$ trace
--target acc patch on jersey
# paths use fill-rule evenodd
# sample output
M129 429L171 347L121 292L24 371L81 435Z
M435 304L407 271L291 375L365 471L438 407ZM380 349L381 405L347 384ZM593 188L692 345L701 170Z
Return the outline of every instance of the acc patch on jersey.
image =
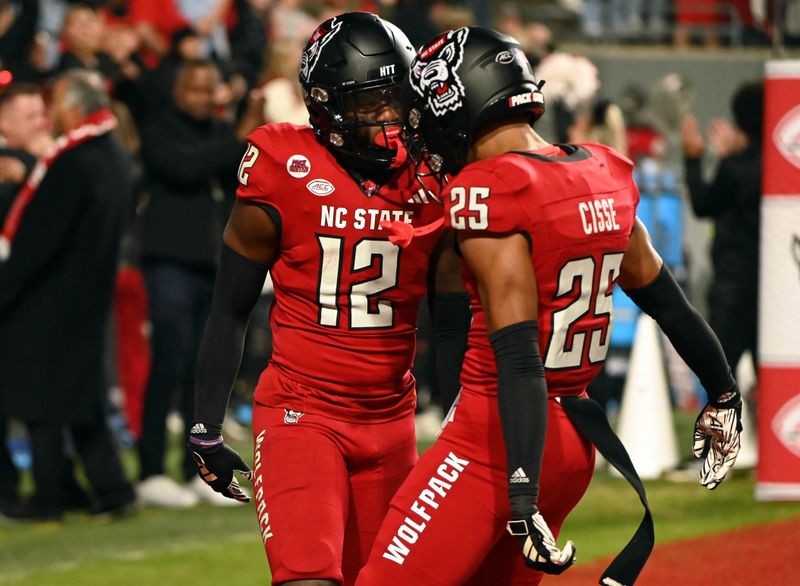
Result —
M329 195L335 191L335 188L333 184L327 180L323 179L313 179L306 184L307 189L314 195L322 197Z
M298 178L302 178L306 176L310 173L311 167L310 162L307 157L301 154L295 154L290 156L286 164L287 172L293 177Z

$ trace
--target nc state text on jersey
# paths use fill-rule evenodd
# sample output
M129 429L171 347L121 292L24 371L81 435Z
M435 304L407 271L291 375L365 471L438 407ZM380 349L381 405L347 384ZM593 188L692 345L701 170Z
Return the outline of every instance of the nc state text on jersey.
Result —
M322 205L320 225L324 227L343 229L347 228L349 223L355 229L381 230L380 221L400 221L411 224L414 211L406 210L372 209L358 208L352 210L342 207Z
M578 205L578 209L584 231L587 235L613 231L621 229L616 219L616 212L613 198L604 198L587 201L581 201Z

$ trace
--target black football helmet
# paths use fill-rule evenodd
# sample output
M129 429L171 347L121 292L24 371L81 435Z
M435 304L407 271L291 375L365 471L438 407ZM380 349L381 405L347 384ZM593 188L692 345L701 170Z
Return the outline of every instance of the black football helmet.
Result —
M536 80L532 68L519 43L511 37L483 27L464 27L444 33L423 47L411 65L410 82L412 90L412 102L408 115L409 134L421 137L428 154L428 165L435 171L455 173L466 165L468 152L481 128L508 118L527 115L532 125L544 112L544 97L541 91L543 83Z
M311 37L302 54L299 72L305 102L309 112L311 125L321 142L328 147L343 165L361 171L385 171L401 165L405 161L407 153L400 139L401 122L407 111L407 75L416 52L407 37L399 28L371 13L353 12L333 17L320 25ZM397 120L387 120L386 110L397 113ZM370 127L380 127L374 139Z

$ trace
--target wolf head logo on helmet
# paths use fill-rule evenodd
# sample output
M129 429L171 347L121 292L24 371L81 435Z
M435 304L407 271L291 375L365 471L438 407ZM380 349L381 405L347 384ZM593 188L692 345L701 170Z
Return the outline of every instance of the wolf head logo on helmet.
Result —
M413 99L407 114L408 135L424 146L418 150L427 154L431 169L452 174L457 172L467 164L469 149L483 130L502 120L525 119L532 125L544 112L544 98L541 92L541 82L537 81L532 68L519 43L511 37L483 27L467 27L453 30L440 36L423 48L412 64L409 79L413 92Z
M341 21L335 17L322 23L313 34L306 48L303 52L301 58L299 76L302 81L308 81L310 75L315 68L322 50L334 37L341 29Z
M432 112L437 116L441 116L450 111L454 111L462 106L465 93L464 85L456 72L463 59L465 42L470 31L466 28L460 28L449 32L441 36L421 52L412 66L410 82L414 90L422 97L427 97L427 102Z

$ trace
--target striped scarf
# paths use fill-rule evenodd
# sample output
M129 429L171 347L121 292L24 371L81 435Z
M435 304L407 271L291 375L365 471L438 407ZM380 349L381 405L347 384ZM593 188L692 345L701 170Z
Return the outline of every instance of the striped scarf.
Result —
M114 129L117 124L117 120L109 109L102 109L90 114L77 126L57 139L52 147L42 158L38 159L28 178L16 196L11 206L0 231L0 262L6 261L10 255L12 244L27 207L35 195L45 175L54 162L65 152L89 140L103 135Z

